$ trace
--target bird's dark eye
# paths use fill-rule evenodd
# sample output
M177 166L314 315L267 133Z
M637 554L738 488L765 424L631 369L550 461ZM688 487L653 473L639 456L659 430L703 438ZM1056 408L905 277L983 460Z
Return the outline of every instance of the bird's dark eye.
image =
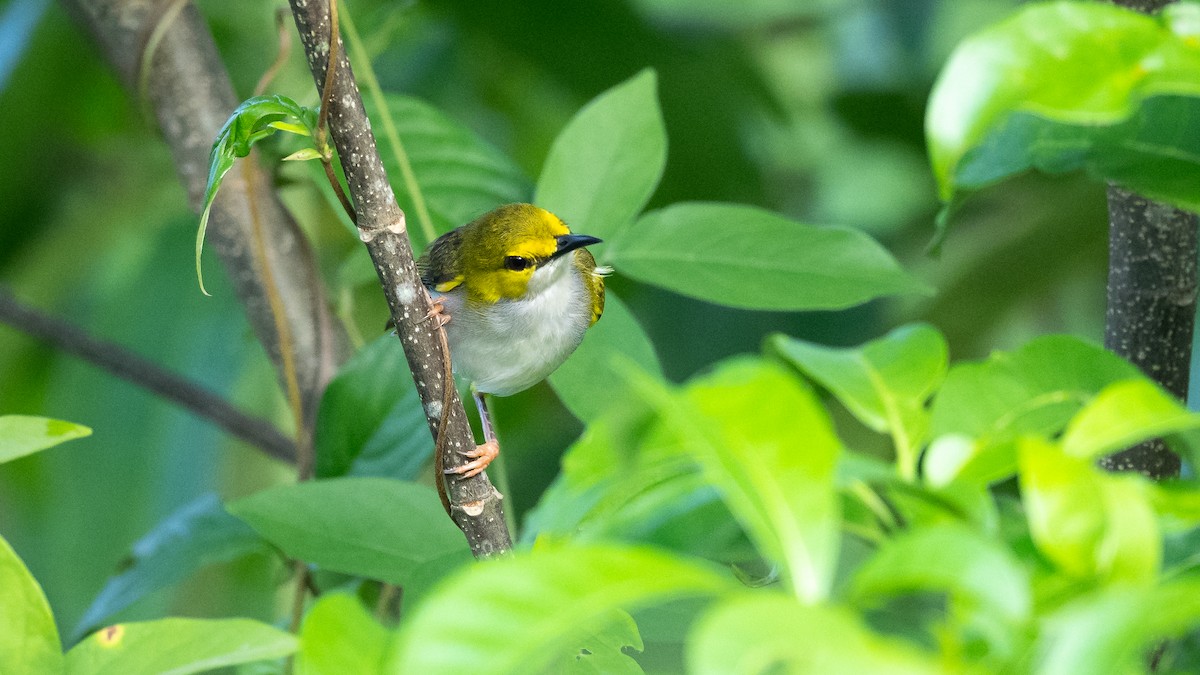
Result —
M531 266L532 261L522 256L507 256L504 261L504 267L509 270L514 271L522 271Z

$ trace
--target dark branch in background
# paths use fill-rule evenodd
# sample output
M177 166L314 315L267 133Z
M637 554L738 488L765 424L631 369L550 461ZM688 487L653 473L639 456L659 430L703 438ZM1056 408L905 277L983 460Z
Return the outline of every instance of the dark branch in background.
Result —
M432 434L439 439L442 460L447 468L459 466L467 460L459 452L475 448L474 436L452 380L445 377L446 365L440 348L438 323L426 319L432 306L417 273L403 213L398 205L379 156L373 134L346 54L339 37L328 115L330 129L357 212L357 228L378 273L399 338L403 346ZM447 478L447 489L454 521L462 529L476 558L511 549L511 540L504 520L501 497L483 473L470 479ZM331 27L327 3L314 0L289 0L316 87L323 88L326 79Z
M97 366L117 377L138 385L155 394L173 402L201 417L212 421L236 437L262 450L272 457L287 462L295 462L296 450L294 444L269 422L246 414L215 394L175 374L165 370L119 345L92 337L74 325L24 305L5 289L0 288L0 321Z
M321 393L349 351L343 329L333 320L313 255L301 231L274 195L271 179L252 158L240 161L247 168L229 173L213 206L208 239L224 266L258 340L264 346L285 389L292 380L300 395L301 434L310 433ZM129 91L145 93L194 210L199 211L207 179L209 149L217 133L239 102L207 27L194 6L186 0L62 0L65 7L87 28ZM264 243L261 260L255 254L255 236ZM264 271L269 266L270 283Z
M1109 246L1110 252L1105 337L1105 347L1129 360L1175 396L1187 399L1197 292L1197 216L1153 201L1112 184L1108 190L1110 226ZM1154 439L1102 460L1101 465L1111 471L1136 471L1155 479L1178 476L1181 465L1179 457L1170 451L1161 439ZM1116 4L1148 13L1157 11L1174 0L1116 0Z

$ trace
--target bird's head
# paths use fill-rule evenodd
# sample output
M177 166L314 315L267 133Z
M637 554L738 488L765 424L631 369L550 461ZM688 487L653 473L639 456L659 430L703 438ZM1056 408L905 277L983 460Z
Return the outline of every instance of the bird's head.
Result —
M517 203L500 207L478 218L463 230L462 248L463 282L471 298L494 304L502 299L518 299L537 294L554 283L570 267L570 251L601 242L598 238L572 233L560 219L548 211L530 204Z

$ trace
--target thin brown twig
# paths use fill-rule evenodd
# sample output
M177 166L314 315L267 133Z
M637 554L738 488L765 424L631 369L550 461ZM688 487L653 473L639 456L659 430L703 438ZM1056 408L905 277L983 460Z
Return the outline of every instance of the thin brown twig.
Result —
M338 59L340 40L337 0L329 0L329 8L331 28L328 46L329 58L322 90L317 126L317 135L314 141L320 155L320 160L328 181L352 222L357 222L355 210L336 175L332 162L332 150L328 143L328 114L336 73L335 65Z
M92 337L78 327L21 303L6 289L0 288L0 321L101 368L114 376L137 385L203 418L210 420L234 436L263 451L271 457L287 462L295 461L296 445L267 421L247 415L215 394L176 374L168 371L119 345Z

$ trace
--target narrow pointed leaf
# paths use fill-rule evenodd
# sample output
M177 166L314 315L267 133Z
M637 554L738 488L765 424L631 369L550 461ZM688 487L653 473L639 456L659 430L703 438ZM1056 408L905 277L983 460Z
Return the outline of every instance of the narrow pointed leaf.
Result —
M23 457L73 439L89 436L93 432L90 428L69 422L41 417L18 415L2 415L0 419L0 463Z

